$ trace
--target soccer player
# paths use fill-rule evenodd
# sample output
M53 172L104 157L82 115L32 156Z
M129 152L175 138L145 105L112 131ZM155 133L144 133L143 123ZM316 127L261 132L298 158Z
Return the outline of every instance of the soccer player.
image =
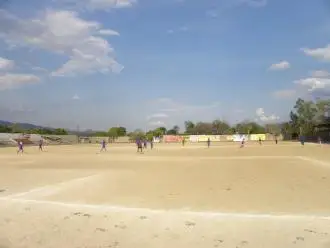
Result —
M209 139L211 138L208 138L207 143L208 149L210 146L211 140Z
M259 139L259 145L262 145L262 141L260 136Z
M136 142L137 148L137 152L141 151L139 152L142 153L143 153L142 142L143 141L139 138L137 138Z
M318 136L318 142L321 146L322 144L322 140L320 136Z
M245 138L243 138L241 142L240 148L243 148L245 145Z
M39 142L39 151L43 151L43 141L42 138Z
M106 147L106 143L105 140L102 140L101 144L101 148L100 152L105 151L107 151Z
M147 139L144 139L143 141L144 149L147 149Z
M153 137L150 141L150 145L152 151L153 148Z
M18 143L18 149L17 154L20 153L22 153L23 155L24 151L23 143L24 142L20 141Z
M185 146L185 138L183 136L182 141L182 146Z
M305 142L305 137L304 136L300 136L300 142L303 147Z
M278 144L278 139L276 135L275 140L275 144Z

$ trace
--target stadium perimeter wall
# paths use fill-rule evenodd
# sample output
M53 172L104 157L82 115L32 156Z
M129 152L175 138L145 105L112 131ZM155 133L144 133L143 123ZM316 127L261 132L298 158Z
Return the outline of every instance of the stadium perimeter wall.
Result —
M128 136L120 137L116 139L112 139L109 137L79 137L76 135L49 135L27 134L0 133L0 146L13 146L17 145L17 141L23 141L24 144L37 144L41 139L45 141L45 143L50 145L65 144L75 144L79 143L84 144L95 144L99 143L103 140L106 140L107 143L130 143L130 140ZM210 138L211 142L226 142L241 141L243 138L248 141L258 141L260 137L260 139L264 141L271 141L275 140L275 136L271 134L253 134L249 135L183 135L185 136L177 135L166 135L161 139L154 139L154 142L169 143L177 143L182 142L183 138L187 142L195 143L202 142L207 142L208 138ZM278 140L283 140L283 136L277 136Z
M209 138L211 142L231 142L235 141L238 142L243 140L244 139L247 141L258 141L260 137L261 141L274 141L276 137L276 136L272 134L254 134L248 135L240 134L237 134L233 135L186 135L182 136L178 135L164 135L162 141L165 143L173 143L182 142L183 138L185 141L194 143L201 142L207 142ZM283 137L284 136L280 135L276 138L279 140L283 140Z

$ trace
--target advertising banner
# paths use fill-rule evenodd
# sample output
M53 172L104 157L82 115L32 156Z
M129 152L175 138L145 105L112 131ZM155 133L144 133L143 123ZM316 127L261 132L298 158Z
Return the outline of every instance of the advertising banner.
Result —
M183 137L182 136L170 135L166 135L162 138L164 138L164 142L167 143L171 143L182 142Z
M246 142L248 139L248 135L236 134L234 135L233 136L233 141L238 142L240 142L244 139Z
M259 139L259 138L263 141L267 140L266 139L266 135L264 134L251 134L250 136L250 140L253 141L258 141Z
M199 141L198 135L190 135L189 140L189 141L194 143Z
M220 135L198 135L198 142L207 142L208 140L209 138L211 142L216 142L220 141Z
M153 142L156 143L160 143L161 140L160 137L153 137Z

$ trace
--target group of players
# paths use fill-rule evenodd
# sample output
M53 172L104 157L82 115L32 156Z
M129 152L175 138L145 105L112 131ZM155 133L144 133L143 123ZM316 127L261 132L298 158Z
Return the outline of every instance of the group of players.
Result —
M143 153L143 149L147 149L148 145L148 140L144 139L138 138L135 143L136 143L138 153ZM17 154L23 154L24 152L24 145L22 141L18 141L18 147ZM101 140L101 148L100 152L107 152L107 147L106 149L107 144L105 140ZM38 144L39 148L39 151L43 151L44 144L43 140L40 140ZM246 143L245 138L243 138L240 144L240 148L244 148ZM208 149L211 145L211 141L209 137L207 141L207 145ZM153 140L149 140L150 146L150 148L153 149L154 143L153 145ZM302 137L300 140L301 145L304 145L305 141ZM182 138L182 146L185 146L186 140ZM322 142L320 136L318 139L318 143L321 144ZM262 140L260 137L258 141L261 146L262 144ZM278 140L276 136L275 139L275 144L278 144Z
M24 152L24 143L21 141L18 142L18 147L17 154L23 154ZM40 140L38 144L39 148L39 151L43 151L43 148L44 144L43 140Z

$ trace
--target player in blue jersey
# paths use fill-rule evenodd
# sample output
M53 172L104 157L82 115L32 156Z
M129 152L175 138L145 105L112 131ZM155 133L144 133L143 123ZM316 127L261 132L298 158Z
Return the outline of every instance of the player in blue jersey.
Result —
M143 147L142 140L139 138L137 138L136 142L137 148L137 152L143 153Z
M101 148L100 152L105 151L107 151L106 146L106 141L104 140L102 140L101 144Z

